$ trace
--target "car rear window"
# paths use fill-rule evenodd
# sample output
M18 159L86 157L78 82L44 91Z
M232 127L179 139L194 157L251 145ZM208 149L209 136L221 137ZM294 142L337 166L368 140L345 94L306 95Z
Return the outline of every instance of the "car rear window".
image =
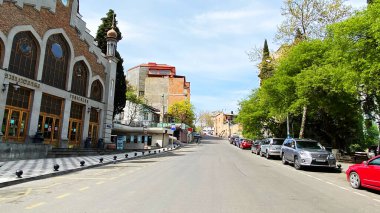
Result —
M273 145L282 145L284 141L283 139L274 139L273 141Z

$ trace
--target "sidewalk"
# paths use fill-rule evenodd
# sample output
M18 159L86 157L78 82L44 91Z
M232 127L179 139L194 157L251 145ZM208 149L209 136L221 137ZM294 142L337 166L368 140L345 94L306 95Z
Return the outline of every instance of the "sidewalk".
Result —
M344 172L345 173L349 166L353 165L355 164L351 163L340 162L338 160L337 165L340 164L341 165L341 169L342 173Z
M69 173L86 169L114 163L114 156L116 156L116 163L122 161L166 152L171 151L179 147L180 146L174 146L174 148L163 148L141 152L129 152L118 154L102 155L90 156L76 157L54 158L24 160L0 162L0 188L25 182L47 178L62 175ZM18 178L15 174L17 170L22 170L23 172L22 178ZM59 164L59 171L54 171L53 167L55 164ZM79 165L81 161L85 161L84 166ZM100 163L100 158L103 158L103 163Z

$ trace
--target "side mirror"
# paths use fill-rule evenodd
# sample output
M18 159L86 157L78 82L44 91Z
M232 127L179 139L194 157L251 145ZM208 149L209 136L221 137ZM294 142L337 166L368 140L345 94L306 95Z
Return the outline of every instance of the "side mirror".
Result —
M367 161L363 161L362 164L367 165L368 165L368 162Z

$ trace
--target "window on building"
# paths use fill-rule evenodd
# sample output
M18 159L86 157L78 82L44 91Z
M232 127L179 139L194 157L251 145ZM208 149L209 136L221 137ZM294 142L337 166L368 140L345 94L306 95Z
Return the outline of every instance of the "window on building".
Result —
M91 93L90 98L97 101L101 102L102 101L102 97L103 89L102 85L99 80L97 80L93 82L91 86Z
M149 113L148 112L144 112L144 120L148 120L149 118Z
M44 94L42 95L41 106L40 111L48 114L61 115L62 109L62 103L63 103L62 99L50 95Z
M72 92L75 94L85 97L87 96L87 91L88 73L88 69L86 65L83 61L78 61L80 62L75 63L73 71L71 88L71 92Z
M67 77L68 64L69 60L70 53L68 45L63 36L59 34L51 35L48 40L45 52L45 56L44 65L43 71L42 82L51 86L62 89L65 89Z
M21 32L16 34L13 40L12 48L11 53L8 70L13 73L32 79L36 78L37 63L38 53L38 47L37 43L34 38L30 32Z
M21 88L17 89L17 90L11 85L9 85L8 88L8 94L6 102L7 107L8 106L12 106L25 109L29 109L30 99L31 92L28 90Z
M83 105L72 102L71 106L70 117L71 118L82 120L83 111L84 107Z

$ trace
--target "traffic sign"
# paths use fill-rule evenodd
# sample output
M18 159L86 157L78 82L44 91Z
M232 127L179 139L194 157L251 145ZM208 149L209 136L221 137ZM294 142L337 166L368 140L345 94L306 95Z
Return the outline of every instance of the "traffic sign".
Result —
M171 130L175 131L176 129L176 125L174 124L171 125Z

